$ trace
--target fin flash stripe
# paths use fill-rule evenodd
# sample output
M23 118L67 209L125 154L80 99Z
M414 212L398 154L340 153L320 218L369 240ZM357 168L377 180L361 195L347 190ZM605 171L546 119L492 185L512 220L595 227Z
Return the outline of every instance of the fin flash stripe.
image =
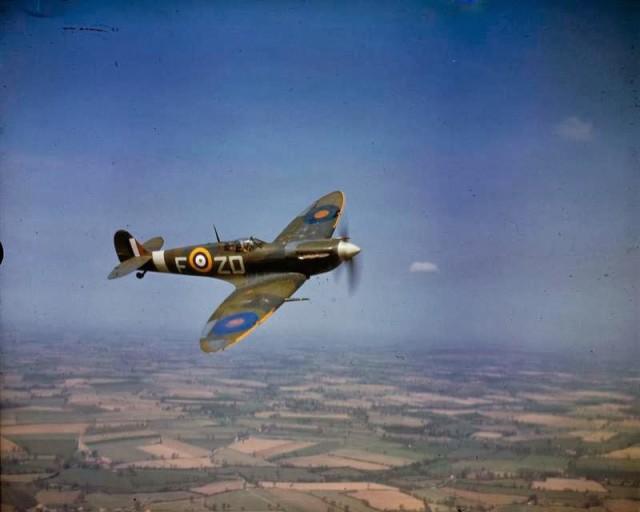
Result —
M141 256L140 255L140 253L136 239L132 237L129 240L132 251L135 257Z

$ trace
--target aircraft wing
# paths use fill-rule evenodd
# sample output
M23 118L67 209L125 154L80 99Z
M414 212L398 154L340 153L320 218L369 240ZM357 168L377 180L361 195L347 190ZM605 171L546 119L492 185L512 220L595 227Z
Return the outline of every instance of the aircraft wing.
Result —
M307 277L298 273L282 273L258 277L250 279L247 284L236 289L216 310L209 319L203 330L200 340L201 349L205 352L215 352L223 349L241 340L249 334L270 316L279 307L306 281Z
M334 231L340 218L344 205L345 198L343 192L337 191L326 195L315 202L294 219L275 239L273 243L287 243L291 241L325 238L330 238Z

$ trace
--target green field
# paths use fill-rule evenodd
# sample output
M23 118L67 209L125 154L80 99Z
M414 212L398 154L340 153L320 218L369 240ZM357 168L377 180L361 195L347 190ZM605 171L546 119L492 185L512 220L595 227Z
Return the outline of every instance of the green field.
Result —
M178 491L176 492L152 493L118 494L93 493L87 495L86 500L89 505L96 508L104 508L108 509L131 507L137 502L144 504L163 502L173 502L181 500L189 500L195 494L188 492Z
M70 409L62 411L53 410L25 409L19 408L17 409L10 409L3 411L3 417L12 419L17 424L37 424L60 423L80 423L87 420L82 413L75 409Z
M236 466L226 466L228 467L216 468L216 474L221 475L239 475L249 482L269 481L272 482L282 481L305 482L315 482L324 480L321 474L301 468L285 467L258 467Z
M55 460L50 458L44 458L40 459L31 459L23 461L19 463L10 461L2 461L1 468L2 466L2 474L21 474L44 473L54 473L57 469L57 464Z
M463 460L452 463L453 470L457 473L461 473L465 470L476 472L484 471L498 473L503 473L515 476L524 471L528 471L533 473L552 474L556 474L565 470L568 465L568 458L562 457L539 455L532 455L522 458L512 458L476 460Z
M333 491L313 491L311 494L320 498L328 505L332 506L337 506L339 510L344 510L344 506L349 506L350 512L377 512L377 510L365 505L363 501L350 497L346 494Z
M66 458L70 458L76 453L78 446L77 434L49 434L47 435L37 434L31 435L10 435L6 437L29 452L29 454L37 456L57 456Z
M327 453L327 452L343 447L339 440L324 440L315 445L302 449L297 450L272 457L267 460L274 462L278 461L279 464L286 464L288 458L314 455Z
M220 511L223 510L223 504L229 507L224 509L235 511L243 510L257 511L270 510L269 507L274 508L269 501L265 500L260 494L260 490L254 489L232 491L205 498L200 498L200 502L203 502L208 509L212 510L214 506Z
M145 460L151 459L151 455L143 450L139 450L137 447L144 444L151 444L152 439L138 439L121 440L97 443L93 443L87 446L92 450L97 451L98 455L102 457L107 457L111 459L114 464Z
M632 478L637 480L640 476L640 462L636 460L601 458L585 458L577 461L573 470L577 475L581 476L600 477L605 476L609 478Z
M126 470L112 471L97 469L72 468L63 471L56 477L51 479L50 483L71 486L76 485L89 491L127 494L134 493L149 493L185 490L209 482L216 478L206 472L187 470Z

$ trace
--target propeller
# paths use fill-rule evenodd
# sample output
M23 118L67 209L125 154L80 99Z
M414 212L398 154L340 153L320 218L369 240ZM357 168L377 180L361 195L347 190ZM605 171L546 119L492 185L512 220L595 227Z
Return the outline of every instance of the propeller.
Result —
M360 273L359 266L354 259L356 254L345 259L343 262L346 267L347 276L349 292L351 295L355 292L358 286ZM341 226L338 238L342 241L349 242L350 238L348 224L345 220ZM358 252L361 250L357 247Z
M346 267L347 268L348 282L349 293L352 294L355 292L359 284L360 276L360 266L356 262L354 258L345 261Z
M338 238L344 241L349 241L350 239L348 225L347 221L346 220L341 223L339 234L340 235Z

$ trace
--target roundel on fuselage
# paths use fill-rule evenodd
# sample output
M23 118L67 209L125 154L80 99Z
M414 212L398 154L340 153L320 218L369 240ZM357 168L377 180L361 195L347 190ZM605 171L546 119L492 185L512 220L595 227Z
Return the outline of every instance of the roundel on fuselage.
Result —
M207 249L201 247L197 247L191 251L188 258L188 262L193 269L199 272L204 273L208 272L212 269L213 263L212 257Z

